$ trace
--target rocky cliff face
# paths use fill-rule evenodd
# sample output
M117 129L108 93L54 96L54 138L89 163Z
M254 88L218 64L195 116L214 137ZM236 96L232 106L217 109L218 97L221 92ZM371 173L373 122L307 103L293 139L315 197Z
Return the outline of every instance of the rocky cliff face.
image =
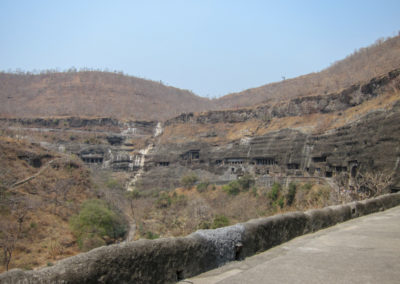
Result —
M129 184L129 190L135 187L145 190L165 190L178 186L181 177L193 171L200 179L218 183L224 183L238 178L247 172L255 176L261 185L268 185L277 180L284 181L288 178L308 178L317 177L330 178L340 174L350 178L356 175L358 171L385 171L398 177L400 156L400 68L382 76L372 79L368 82L354 85L337 93L297 98L269 105L262 105L255 108L182 114L163 123L151 121L121 121L109 118L98 118L94 119L73 117L46 119L4 119L0 122L8 127L36 131L46 131L47 135L54 134L57 138L46 146L78 155L84 162L93 167L132 172L132 180ZM59 133L79 133L92 138L85 142L71 138L67 141L59 139Z
M147 172L143 176L142 185L146 188L158 187L158 188L179 186L179 178L191 171L193 171L204 180L219 182L234 180L245 172L273 181L276 176L332 177L343 172L355 176L360 168L370 171L382 170L399 173L400 147L400 104L396 104L396 108L389 112L384 111L371 113L357 122L344 126L334 131L318 135L306 134L296 130L285 129L257 137L249 137L223 145L211 145L204 143L190 143L162 145L157 146L147 160L145 165Z
M384 76L372 79L369 83L355 85L338 93L325 96L314 96L295 99L273 105L261 106L255 109L246 109L223 111L215 111L198 114L183 114L165 123L166 130L147 158L140 184L140 188L147 189L154 188L165 189L179 186L179 178L193 171L200 179L218 183L222 183L236 179L246 172L251 173L267 185L278 179L286 177L322 177L330 178L340 174L350 178L355 176L360 171L384 171L399 176L400 144L400 91L399 68ZM224 124L233 129L241 124L245 129L250 121L258 124L257 129L262 128L268 129L271 119L290 117L295 120L317 113L316 120L337 119L356 110L360 112L352 119L346 119L338 127L308 130L303 127L285 128L277 130L245 132L236 139L226 138L222 141L214 138L224 134L218 130L218 125ZM191 139L176 139L176 132L170 130L182 127L190 132L199 127L202 131L192 133ZM390 94L390 104L383 105L381 98ZM165 137L169 129L169 137Z
M90 130L109 131L115 131L124 134L151 134L154 128L158 123L154 121L123 121L107 117L95 118L69 117L57 117L53 118L0 118L0 123L8 125L17 125L21 127L40 128L46 128L67 130L72 129Z
M140 153L141 147L145 147L147 140L152 138L156 134L158 123L153 121L122 121L110 118L91 118L65 117L63 118L24 118L0 119L0 122L3 128L7 128L24 133L23 138L33 140L52 150L70 153L79 156L87 165L97 168L110 169L116 171L126 171L135 172L141 167L143 155ZM36 139L32 135L39 133ZM42 141L46 137L51 141Z
M185 113L178 116L165 122L165 126L181 123L199 123L203 124L214 123L235 123L242 122L254 119L265 120L269 120L275 117L302 116L318 113L331 113L339 111L343 111L349 108L357 106L395 88L399 89L400 85L400 81L398 78L400 75L400 69L395 69L387 74L370 80L369 82L362 84L356 84L339 92L326 95L318 95L302 97L276 103L263 105L255 108L241 109L222 111L211 111L196 115L193 113Z

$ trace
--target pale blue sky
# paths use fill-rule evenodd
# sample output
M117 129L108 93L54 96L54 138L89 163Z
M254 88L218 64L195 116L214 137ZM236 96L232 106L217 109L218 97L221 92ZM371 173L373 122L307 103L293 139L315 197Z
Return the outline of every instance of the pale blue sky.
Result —
M289 78L323 69L353 52L357 48L368 46L381 37L395 36L400 29L400 0L377 0L293 1L219 0L124 1L116 0L103 1L99 0L85 1L0 0L0 70L20 68L27 71L58 68L64 70L72 66L116 70L120 70L127 74L164 82L169 85L191 90L201 96L218 96L281 80L282 76Z

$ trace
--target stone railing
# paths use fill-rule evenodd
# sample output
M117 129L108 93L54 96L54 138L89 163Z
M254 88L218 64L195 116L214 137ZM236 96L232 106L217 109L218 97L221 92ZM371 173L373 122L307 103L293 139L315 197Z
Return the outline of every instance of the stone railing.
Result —
M144 240L102 247L60 261L53 266L31 271L26 271L15 269L0 275L0 283L173 283L177 281L212 269L234 260L239 260L256 253L261 252L301 235L322 229L350 219L391 208L400 204L400 193L394 193L363 201L302 212L294 212L257 219L232 226L211 230L200 230L186 237L176 238L166 238L155 240Z

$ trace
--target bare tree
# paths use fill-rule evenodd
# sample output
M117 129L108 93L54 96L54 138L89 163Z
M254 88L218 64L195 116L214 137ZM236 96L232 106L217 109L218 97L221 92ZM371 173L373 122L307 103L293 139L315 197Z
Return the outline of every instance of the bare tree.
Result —
M393 179L393 175L380 171L375 172L371 172L359 173L355 179L354 178L353 187L355 192L361 199L366 198L373 197L389 192L389 187L392 183Z
M0 220L0 246L2 250L3 254L3 264L5 267L7 271L8 271L13 252L15 248L17 240L19 239L20 233L18 224L14 223L11 223L7 220Z
M129 191L126 193L126 197L128 198L130 206L131 214L131 215L134 220L134 210L135 206L134 205L134 201L139 198L140 198L140 194L138 190L134 189L136 190Z
M58 199L59 196L63 198L61 199L65 202L67 199L68 194L71 189L75 184L75 180L72 178L67 178L65 179L57 180L57 181L53 187L52 190L55 194L55 200L56 205L60 205L60 203Z
M345 172L340 172L342 173L336 174L333 178L334 187L337 191L337 202L347 202L351 201L349 194L348 195L349 191L347 190L349 187L349 183L350 179L349 174Z
M356 177L350 178L349 173L341 173L335 176L333 180L338 190L338 201L344 202L348 202L354 200L360 200L373 197L389 192L389 187L393 181L393 174L381 171L377 171L373 172L359 172Z
M23 226L27 216L34 206L34 203L30 200L26 198L22 197L17 197L13 196L11 197L7 197L0 200L0 205L8 210L7 218L2 218L0 221L0 246L3 252L3 263L7 271L8 270L14 250L18 241L21 237L23 230Z

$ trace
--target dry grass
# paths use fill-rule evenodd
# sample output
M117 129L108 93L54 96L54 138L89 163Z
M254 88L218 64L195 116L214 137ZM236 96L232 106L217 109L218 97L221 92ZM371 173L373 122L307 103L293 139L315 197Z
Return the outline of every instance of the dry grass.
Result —
M266 85L225 96L218 100L216 102L220 109L234 108L248 106L252 106L267 102L285 100L297 97L328 94L339 91L359 82L366 81L372 78L386 73L400 66L400 35L386 40L379 40L374 44L368 47L360 49L342 60L335 63L326 69L316 73L312 73L283 81Z
M184 112L202 111L216 109L231 109L257 105L267 102L284 100L303 96L322 95L337 92L352 85L386 73L400 66L400 35L383 41L379 41L369 47L360 50L320 72L306 75L228 95L216 100L210 100L196 96L189 91L166 86L161 83L113 73L91 71L83 72L50 73L37 75L27 74L14 74L0 73L0 98L3 103L0 106L0 112L1 116L36 117L41 116L45 117L76 116L101 117L101 116L145 120L162 120L173 117Z
M397 88L389 86L387 90L382 94L357 106L349 108L347 110L330 113L317 113L300 116L274 117L267 124L263 121L254 119L238 123L215 123L211 124L191 123L181 123L166 126L163 134L160 139L160 143L184 143L197 141L222 144L241 139L246 136L259 136L286 128L295 129L305 133L320 133L341 127L352 122L356 121L367 114L374 111L391 109L396 102L400 100L400 92ZM210 133L215 133L217 136L206 136Z
M268 196L269 188L262 188L251 189L246 192L242 192L237 195L230 195L223 191L221 186L215 186L213 190L211 184L206 191L198 192L195 186L189 189L179 188L165 194L171 199L171 204L166 207L159 207L157 204L158 197L142 197L136 201L136 212L137 230L136 239L143 238L147 238L152 235L164 237L175 236L184 236L204 227L205 224L211 224L216 216L226 216L231 225L253 219L291 211L305 210L313 208L320 208L334 203L333 194L328 186L320 185L311 185L307 188L302 184L298 184L296 197L294 203L290 206L284 205L282 208L271 201ZM283 188L279 196L285 196L287 189Z
M44 265L55 260L76 254L79 252L69 228L68 218L79 210L79 204L93 195L90 191L90 174L79 161L47 151L37 146L27 142L6 137L0 137L0 155L2 163L0 167L0 179L5 192L1 200L2 205L1 218L10 223L16 222L16 216L9 200L24 200L22 209L27 212L23 222L22 233L12 257L10 268L17 267L27 269ZM11 184L35 174L51 160L55 161L39 175L30 181L17 187L10 188ZM42 158L42 164L41 168L33 167L24 157L26 156ZM4 271L4 267L0 266L0 271Z
M50 73L37 75L0 73L0 98L3 103L0 107L0 114L16 117L54 117L65 116L112 117L146 120L162 120L186 111L205 110L211 108L211 101L194 95L189 91L171 87L156 82L114 73L88 71L84 72Z
M198 142L217 143L221 144L247 136L253 136L257 131L259 127L263 125L262 121L254 120L250 120L240 123L224 123L222 122L210 124L203 124L197 123L193 124L189 123L169 125L164 128L164 132L159 141L161 144L172 143L184 143L197 141Z
M296 129L305 133L320 133L341 127L357 120L371 112L379 110L387 110L393 107L394 103L400 100L400 94L398 90L397 91L389 92L375 98L367 101L360 105L348 109L344 111L340 111L326 114L318 113L302 116L287 117L279 118L273 118L267 126L259 128L256 134L259 135L264 135L271 132L286 128Z

